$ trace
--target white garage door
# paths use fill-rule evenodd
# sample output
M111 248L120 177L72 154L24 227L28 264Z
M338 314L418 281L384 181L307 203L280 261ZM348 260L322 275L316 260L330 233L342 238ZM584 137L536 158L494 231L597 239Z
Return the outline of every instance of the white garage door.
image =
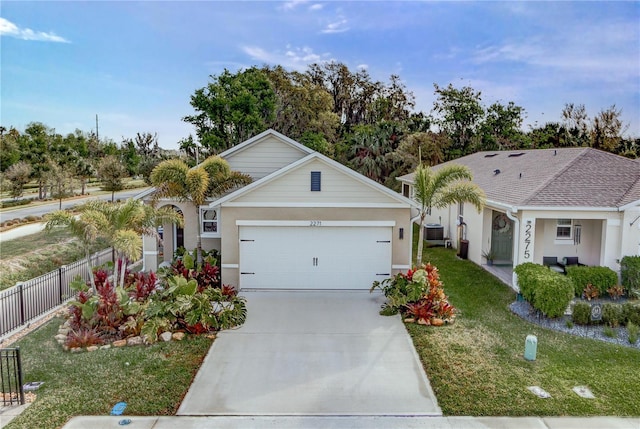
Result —
M240 288L304 289L369 289L375 280L383 280L391 275L391 249L392 227L356 227L240 226Z

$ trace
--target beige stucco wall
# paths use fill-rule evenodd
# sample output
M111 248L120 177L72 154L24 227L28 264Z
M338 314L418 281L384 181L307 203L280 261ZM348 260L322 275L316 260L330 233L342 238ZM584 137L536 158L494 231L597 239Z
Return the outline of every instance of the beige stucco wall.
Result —
M221 246L222 266L222 279L225 284L231 284L237 286L239 282L239 272L238 268L225 267L225 265L239 265L239 228L236 224L236 220L280 220L309 221L313 220L326 221L395 221L392 236L392 266L409 266L411 261L411 230L410 209L332 208L266 208L244 207L222 207L221 211L222 232ZM399 239L399 228L404 228L404 240ZM401 270L395 268L392 272L396 273Z

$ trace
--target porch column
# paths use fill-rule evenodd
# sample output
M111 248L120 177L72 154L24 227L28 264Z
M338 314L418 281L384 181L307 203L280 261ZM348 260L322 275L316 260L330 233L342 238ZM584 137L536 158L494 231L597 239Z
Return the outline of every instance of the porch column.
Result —
M155 238L151 236L147 235L143 235L143 271L156 271L158 264L158 251L157 242Z

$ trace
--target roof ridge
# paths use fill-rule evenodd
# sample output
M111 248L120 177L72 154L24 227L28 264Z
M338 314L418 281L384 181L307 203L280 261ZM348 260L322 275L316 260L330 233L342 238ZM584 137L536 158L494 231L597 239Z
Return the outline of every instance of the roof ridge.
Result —
M592 149L585 147L579 147L580 154L572 159L566 164L564 168L560 169L557 173L552 176L545 181L541 183L541 185L534 189L529 198L523 202L523 206L527 204L537 195L537 192L547 186L569 169L575 162L585 156L588 151L587 149ZM563 149L569 149L568 147ZM556 147L552 149L557 149Z

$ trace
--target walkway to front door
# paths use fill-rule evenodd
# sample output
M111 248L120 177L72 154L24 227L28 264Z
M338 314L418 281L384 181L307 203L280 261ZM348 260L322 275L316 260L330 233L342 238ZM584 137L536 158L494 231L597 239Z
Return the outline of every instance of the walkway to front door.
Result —
M408 334L399 317L384 317L377 314L384 299L382 295L359 291L243 291L248 307L247 321L240 329L222 332L215 341L178 411L177 415L441 415L441 411Z

